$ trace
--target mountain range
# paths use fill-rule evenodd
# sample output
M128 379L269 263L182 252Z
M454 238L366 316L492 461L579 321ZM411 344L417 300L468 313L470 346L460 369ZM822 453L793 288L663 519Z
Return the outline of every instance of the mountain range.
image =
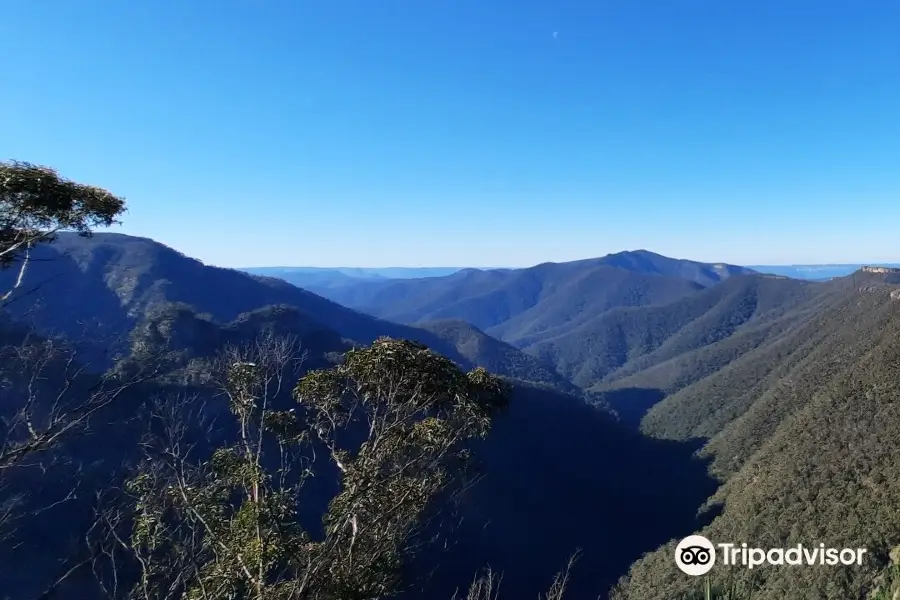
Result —
M226 344L266 329L297 335L307 350L310 366L324 364L348 348L386 335L420 341L466 367L483 366L515 383L515 398L483 447L485 475L464 502L464 517L454 542L441 557L424 555L419 568L431 573L421 597L465 585L472 572L487 563L504 574L503 587L513 597L535 597L574 551L582 550L568 589L572 599L606 597L622 600L674 599L697 590L697 581L675 569L671 555L678 538L698 532L714 540L774 547L799 543L869 548L871 558L863 567L773 568L760 572L724 568L711 572L722 580L752 589L756 599L868 597L889 585L895 547L900 546L900 516L890 502L900 491L895 475L900 464L894 436L900 424L900 270L864 267L826 282L802 280L732 265L672 259L642 250L581 261L543 264L524 269L460 269L448 274L409 278L346 274L301 288L277 277L209 266L148 239L106 233L87 238L63 233L56 242L39 247L24 286L7 311L41 331L84 337L126 355L161 347L173 350L169 368L175 373ZM26 551L4 557L25 569Z
M255 267L239 269L249 273L280 278L300 287L311 288L315 287L320 290L354 284L360 279L415 279L445 276L468 269L464 267L399 267L377 268L343 267ZM867 265L900 268L900 263L885 263L874 262L854 264L765 265L748 265L748 269L761 273L779 275L800 279L823 281L836 277L846 276ZM517 270L515 269L481 268L477 270Z

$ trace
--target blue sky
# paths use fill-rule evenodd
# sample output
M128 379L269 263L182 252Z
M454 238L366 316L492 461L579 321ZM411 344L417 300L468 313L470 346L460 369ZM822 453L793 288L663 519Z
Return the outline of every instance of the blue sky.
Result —
M228 266L291 265L348 266L521 266L643 248L678 257L747 264L900 261L900 2L893 0L246 0L46 0L6 3L0 23L0 49L5 57L0 98L0 156L56 166L64 176L106 187L130 200L123 232L151 237L207 262Z

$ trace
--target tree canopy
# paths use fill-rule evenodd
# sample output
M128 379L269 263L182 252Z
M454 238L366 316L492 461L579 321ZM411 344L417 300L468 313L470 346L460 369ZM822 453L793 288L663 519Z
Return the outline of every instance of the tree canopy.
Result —
M228 398L235 421L235 443L214 449L206 460L191 462L179 425L184 418L169 419L143 466L127 487L137 513L129 540L120 542L132 552L143 573L131 596L144 600L172 598L373 599L392 595L400 585L401 567L417 545L431 505L454 491L470 472L472 456L468 442L486 435L494 413L506 404L509 392L505 382L479 368L465 374L451 361L414 342L381 338L370 346L349 351L341 365L305 374L294 388L295 407L282 406L285 376L296 362L297 345L289 339L268 336L252 345L227 350L209 372ZM339 491L330 499L320 530L302 522L298 512L305 485L313 475L328 477L328 465L335 467Z
M38 243L51 241L58 231L70 230L89 236L94 228L110 226L118 222L117 218L126 211L125 200L102 188L75 182L64 178L54 169L21 161L2 161L0 165L0 268L6 268L19 262L19 270L13 289L21 285L29 261L31 249ZM11 293L10 289L0 299L7 300Z

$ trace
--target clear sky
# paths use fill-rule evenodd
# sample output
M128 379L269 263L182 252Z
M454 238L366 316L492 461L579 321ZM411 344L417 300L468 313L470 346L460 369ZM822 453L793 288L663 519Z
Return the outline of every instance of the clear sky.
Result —
M643 248L682 258L750 264L900 261L900 1L890 0L32 0L1 3L0 47L4 60L0 98L0 156L55 166L67 177L106 187L130 200L122 232L151 237L210 263L228 266L293 265L342 266L521 266Z

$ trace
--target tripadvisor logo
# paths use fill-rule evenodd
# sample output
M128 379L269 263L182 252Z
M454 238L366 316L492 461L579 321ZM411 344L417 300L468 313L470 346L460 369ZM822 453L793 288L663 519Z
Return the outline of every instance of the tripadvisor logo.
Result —
M716 563L718 554L720 564L727 566L741 566L751 569L765 565L826 565L830 566L845 565L861 565L866 549L858 548L826 548L824 542L810 548L801 544L787 548L777 548L765 549L748 547L748 544L720 543L715 545L704 536L692 535L681 540L675 549L675 562L679 569L689 575L698 576L708 573Z
M697 576L706 574L715 564L716 551L714 546L707 538L697 535L687 537L680 541L675 550L675 563L681 570L689 575Z

